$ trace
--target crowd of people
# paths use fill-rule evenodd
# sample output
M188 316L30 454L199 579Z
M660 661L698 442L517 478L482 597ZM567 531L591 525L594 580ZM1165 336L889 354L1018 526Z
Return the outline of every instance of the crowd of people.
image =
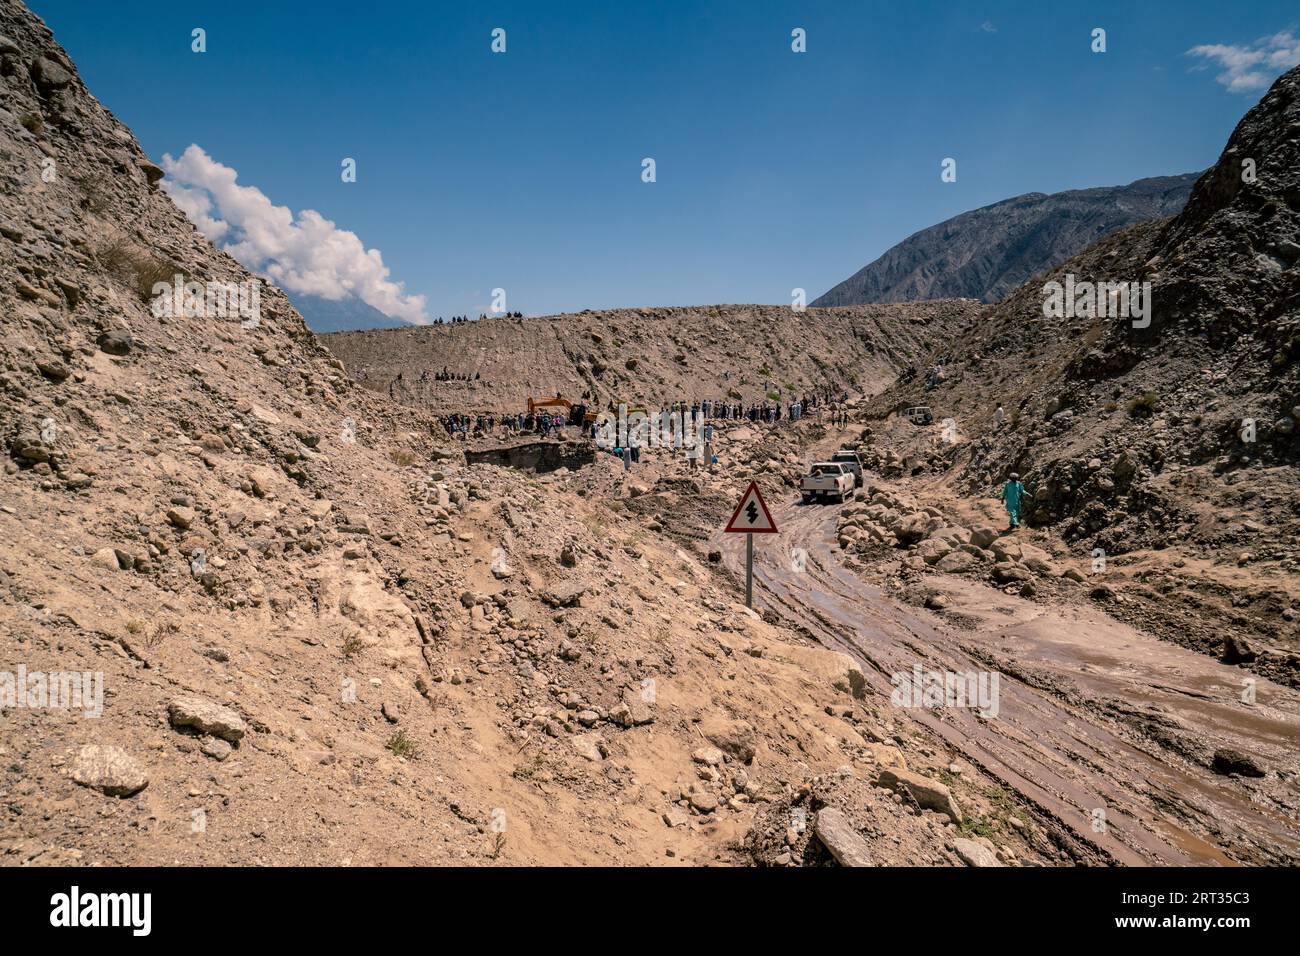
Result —
M471 321L470 317L466 315L455 315L445 320L441 315L435 319L432 324L438 325L449 324L462 324ZM494 313L490 316L484 313L480 313L478 320L484 320L494 317L514 318L521 319L525 316L519 311L511 311L503 313Z
M812 408L846 402L848 397L847 392L842 392L837 400L830 388L797 396L787 403L768 400L747 403L737 400L696 400L689 403L682 401L675 402L666 407L667 412L684 415L689 414L692 420L746 420L757 423L775 423L783 420L800 421ZM609 411L616 414L617 409L611 404Z
M582 405L574 405L565 413L547 408L525 413L507 414L451 414L440 416L438 421L450 438L465 440L487 437L510 437L535 434L544 438L563 435L564 429L570 426L583 426L587 408Z
M705 443L711 446L712 421L748 421L755 424L778 424L782 421L799 421L816 411L826 410L828 423L834 428L849 425L848 393L819 389L800 395L785 403L776 401L746 402L735 399L696 399L692 402L678 401L656 409L666 423L682 424L689 434L706 434ZM582 395L582 402L571 406L544 406L533 411L502 414L490 413L441 415L438 420L448 437L464 441L487 437L508 438L533 434L540 437L564 436L566 428L575 428L578 434L596 438L600 427L596 421L586 421L591 394L589 390ZM479 376L462 376L444 369L433 373L434 381L473 381ZM606 414L616 421L620 407L611 401ZM639 459L638 449L633 449L629 463ZM429 372L423 372L420 381L428 380ZM679 445L689 458L692 451ZM616 454L623 454L624 449L615 449Z
M482 374L478 372L470 373L458 373L449 371L445 366L441 371L432 373L427 369L422 371L419 378L419 382L438 381L479 381Z

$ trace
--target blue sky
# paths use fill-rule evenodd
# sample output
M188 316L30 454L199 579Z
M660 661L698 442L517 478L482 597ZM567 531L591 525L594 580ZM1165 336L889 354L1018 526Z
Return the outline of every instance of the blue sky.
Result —
M277 205L316 211L378 253L407 296L423 295L428 316L480 312L496 286L507 290L507 307L534 314L594 308L725 302L789 303L792 287L804 287L811 300L909 234L963 211L1022 193L1124 183L1142 177L1200 170L1214 161L1239 117L1260 98L1250 70L1276 76L1290 45L1256 45L1300 22L1295 2L862 2L457 2L142 2L138 0L28 0L74 58L88 87L134 132L155 160L195 144ZM357 183L341 182L342 158L357 159ZM791 52L791 29L807 30L807 53ZM1090 51L1092 28L1106 29L1107 52ZM506 29L506 54L489 50L494 27ZM207 53L191 52L191 30L206 30ZM655 158L657 182L641 182L642 158ZM957 159L957 182L941 182L940 163ZM1215 56L1188 56L1189 48L1222 44Z

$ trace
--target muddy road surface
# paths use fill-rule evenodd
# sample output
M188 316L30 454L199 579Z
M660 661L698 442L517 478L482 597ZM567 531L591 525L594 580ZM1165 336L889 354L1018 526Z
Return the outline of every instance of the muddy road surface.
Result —
M1167 865L1300 864L1300 694L1262 680L1254 682L1254 703L1243 702L1244 672L1123 625L1091 607L1036 604L980 584L953 579L977 626L961 630L935 615L896 601L848 567L834 537L838 507L791 502L771 503L781 534L755 540L755 609L768 609L829 647L847 652L861 663L872 693L890 698L893 674L911 673L918 663L927 673L999 673L999 693L994 717L964 707L907 707L904 713L1021 800L1073 859L1088 864ZM1271 771L1265 779L1246 781L1216 774L1208 764L1219 747L1235 747L1259 758ZM744 580L743 535L717 535L726 565Z

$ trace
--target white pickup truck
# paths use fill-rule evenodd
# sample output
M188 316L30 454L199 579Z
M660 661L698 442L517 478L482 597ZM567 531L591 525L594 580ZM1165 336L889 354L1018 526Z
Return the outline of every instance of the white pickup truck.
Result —
M805 504L817 499L824 501L831 497L839 503L854 497L856 490L854 476L848 465L840 462L821 462L812 464L808 474L801 479L800 486L802 500Z
M856 487L862 487L864 483L863 463L857 452L851 449L839 449L832 457L831 461L845 464L853 474Z

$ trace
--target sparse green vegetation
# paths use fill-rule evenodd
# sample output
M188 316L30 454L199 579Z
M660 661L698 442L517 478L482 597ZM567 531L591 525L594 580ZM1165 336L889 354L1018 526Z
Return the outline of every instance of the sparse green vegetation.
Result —
M31 133L35 136L39 136L43 133L44 127L43 119L39 114L33 113L27 113L22 116L20 120L20 124Z
M385 746L392 753L396 756L408 759L415 759L418 755L418 746L403 729L399 729L391 735Z
M531 780L544 768L544 754L540 751L536 751L528 761L515 767L512 772L512 776L521 780Z
M958 825L958 830L965 836L976 836L991 837L998 832L998 828L985 819L975 818L967 818Z
M364 645L359 636L354 633L345 638L342 644L341 649L344 658L350 660L362 651Z

